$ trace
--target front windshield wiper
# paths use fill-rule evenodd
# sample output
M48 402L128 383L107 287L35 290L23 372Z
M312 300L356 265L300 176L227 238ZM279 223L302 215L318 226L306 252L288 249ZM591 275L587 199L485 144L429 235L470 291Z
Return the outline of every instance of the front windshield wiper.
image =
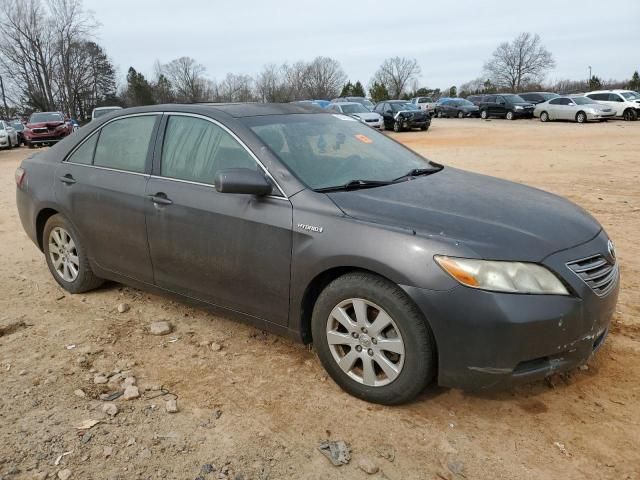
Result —
M342 185L333 186L314 189L314 191L318 192L322 192L347 191L367 188L371 188L388 185L393 182L385 181L369 180L355 179L348 182Z
M423 176L429 175L440 171L445 167L438 164L434 164L434 166L430 168L421 168L413 169L401 176L394 179L393 182L397 182L409 179L414 177Z

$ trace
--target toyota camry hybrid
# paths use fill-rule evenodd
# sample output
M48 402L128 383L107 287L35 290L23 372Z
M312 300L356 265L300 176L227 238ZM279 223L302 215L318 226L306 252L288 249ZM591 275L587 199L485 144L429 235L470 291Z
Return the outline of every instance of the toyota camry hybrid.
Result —
M27 236L41 249L54 279L72 294L88 291L110 280L185 298L221 313L312 345L328 373L346 392L372 402L395 405L412 399L431 383L471 390L506 387L577 367L587 361L605 339L618 296L619 272L613 244L597 221L579 207L558 196L515 183L435 164L349 116L306 109L297 105L233 104L225 105L165 105L122 110L100 118L53 147L23 161L16 173L18 211Z

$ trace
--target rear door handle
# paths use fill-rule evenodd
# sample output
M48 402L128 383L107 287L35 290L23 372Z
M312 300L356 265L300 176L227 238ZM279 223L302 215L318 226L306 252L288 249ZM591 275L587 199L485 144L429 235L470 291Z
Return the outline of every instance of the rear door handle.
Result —
M76 181L71 174L66 174L66 175L59 177L60 181L68 185L71 185L76 183Z
M154 204L163 205L171 205L173 202L163 193L156 193L158 194L148 196L150 199Z

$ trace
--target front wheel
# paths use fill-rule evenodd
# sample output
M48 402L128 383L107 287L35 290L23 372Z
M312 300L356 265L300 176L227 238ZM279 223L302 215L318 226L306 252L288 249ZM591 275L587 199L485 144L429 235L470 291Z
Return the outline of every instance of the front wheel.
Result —
M487 110L482 110L480 113L480 117L485 120L488 119L489 116Z
M312 330L315 349L323 366L338 385L352 395L367 401L389 405L405 403L417 396L434 377L436 368L435 342L430 329L420 311L398 286L387 280L372 274L358 272L344 275L335 280L322 291L314 307L312 318Z
M512 120L516 117L514 117L514 113L511 111L507 111L505 118L508 120Z
M43 248L48 267L55 280L66 290L72 293L82 293L96 288L104 282L96 276L91 269L84 246L81 242L75 229L64 216L57 214L50 217L45 226L42 239Z
M394 132L401 132L402 130L402 126L401 122L397 121L395 121L393 127Z
M422 131L424 131L428 130L429 127L425 125L425 126L420 127L421 132Z
M549 116L547 112L546 111L542 111L540 115L540 120L541 122L545 122L549 121Z
M460 119L464 118L464 113L461 111L459 111L457 115L458 118Z
M584 123L587 121L587 117L585 113L583 112L578 112L576 115L576 122L579 123Z
M637 120L638 115L637 114L634 110L629 108L630 109L626 109L623 113L623 119L627 121L633 121Z

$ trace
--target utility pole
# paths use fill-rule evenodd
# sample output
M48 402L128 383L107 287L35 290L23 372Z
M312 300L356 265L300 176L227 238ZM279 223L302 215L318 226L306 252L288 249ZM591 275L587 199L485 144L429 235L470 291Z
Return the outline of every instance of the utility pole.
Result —
M6 120L8 117L8 106L6 100L4 85L2 76L0 76L0 89L1 91L4 108L4 116Z
M589 72L589 77L588 82L590 86L591 83L591 79L593 78L592 75L592 67L590 66L588 66Z

